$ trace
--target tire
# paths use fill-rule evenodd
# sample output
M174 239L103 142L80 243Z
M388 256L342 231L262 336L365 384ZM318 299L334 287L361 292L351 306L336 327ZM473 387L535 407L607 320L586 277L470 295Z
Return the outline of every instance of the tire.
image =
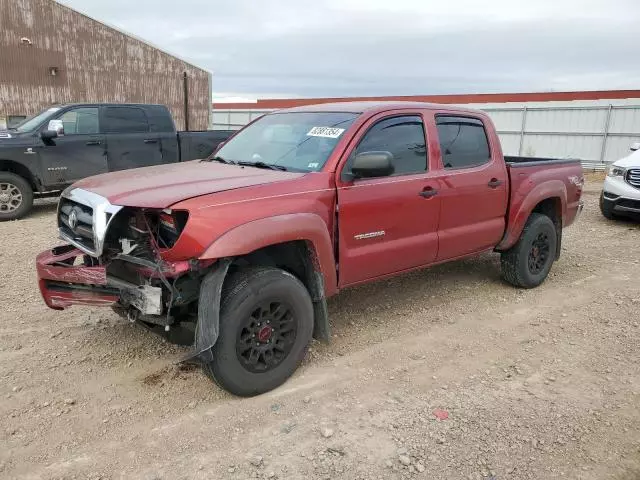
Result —
M27 180L13 173L7 172L0 172L0 221L15 220L23 217L31 210L33 203L33 191Z
M294 372L305 355L313 333L313 309L311 297L303 284L295 277L284 270L268 267L252 267L232 274L223 288L220 315L220 330L218 339L213 349L213 360L204 365L204 372L222 388L235 395L246 397L260 394L272 390L285 382Z
M603 194L601 193L599 204L601 212L604 217L609 220L615 220L619 218L613 211L613 203L606 201Z
M556 228L553 222L548 216L533 212L528 219L518 242L510 249L501 254L501 264L502 276L508 283L521 288L534 288L541 284L546 278L556 257L557 247L557 235Z

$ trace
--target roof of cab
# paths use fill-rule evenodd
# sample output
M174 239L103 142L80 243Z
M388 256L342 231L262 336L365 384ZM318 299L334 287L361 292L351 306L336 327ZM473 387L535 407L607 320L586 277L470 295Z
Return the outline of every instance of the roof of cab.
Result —
M420 102L370 101L358 101L354 102L345 102L325 103L295 107L279 110L276 112L336 112L365 113L374 114L392 110L406 109L437 110L442 110L460 112L469 112L480 113L474 110L454 106L447 104L440 104Z
M162 104L146 103L124 103L102 102L72 102L74 103L55 104L48 108L64 108L82 106L96 106L119 107L146 107L150 106L157 107L165 107L167 106Z

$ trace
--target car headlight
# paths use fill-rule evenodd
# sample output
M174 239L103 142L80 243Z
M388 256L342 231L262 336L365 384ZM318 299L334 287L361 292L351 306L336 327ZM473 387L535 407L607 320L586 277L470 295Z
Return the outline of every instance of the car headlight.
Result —
M623 177L626 173L626 169L622 167L614 165L610 165L608 172L608 176L615 177Z

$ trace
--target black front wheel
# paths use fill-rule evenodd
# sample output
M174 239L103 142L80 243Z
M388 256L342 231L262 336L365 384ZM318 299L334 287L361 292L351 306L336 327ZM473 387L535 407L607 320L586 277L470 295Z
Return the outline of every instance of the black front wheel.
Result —
M512 285L523 288L532 288L541 284L546 278L556 257L557 250L557 234L555 225L549 217L543 214L533 213L528 219L518 242L509 250L501 253L501 267L503 278Z
M220 316L220 331L218 340L213 349L213 360L204 366L205 373L224 389L238 396L252 396L272 390L286 381L293 373L304 357L313 332L313 308L310 296L304 285L295 277L284 270L268 267L253 267L232 274L224 284Z

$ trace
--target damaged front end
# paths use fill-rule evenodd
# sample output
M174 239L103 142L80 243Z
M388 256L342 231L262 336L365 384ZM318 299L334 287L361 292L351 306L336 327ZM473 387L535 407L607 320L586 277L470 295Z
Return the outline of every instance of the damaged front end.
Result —
M45 303L51 308L61 310L74 305L111 306L117 313L133 322L137 322L175 343L194 346L194 352L187 358L207 360L218 335L218 314L222 284L229 265L229 261L197 260L166 261L165 254L174 247L188 221L188 212L124 207L113 205L101 196L77 188L63 194L58 207L58 224L60 237L69 243L44 252L36 258L39 287Z

